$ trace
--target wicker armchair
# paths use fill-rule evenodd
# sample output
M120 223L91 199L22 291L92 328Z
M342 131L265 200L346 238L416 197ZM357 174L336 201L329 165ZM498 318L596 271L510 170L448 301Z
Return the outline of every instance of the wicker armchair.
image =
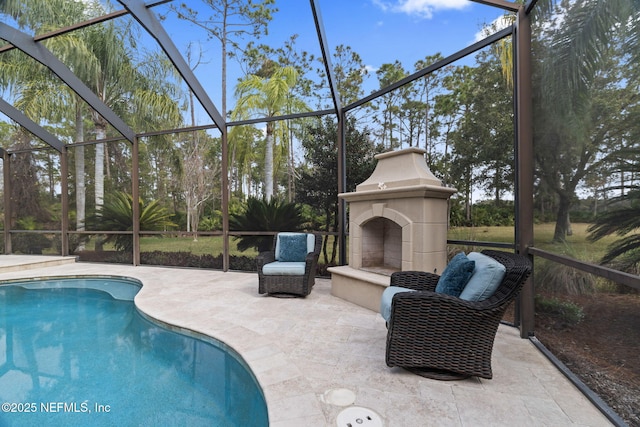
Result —
M259 282L259 293L282 297L293 296L308 296L315 282L315 277L319 255L322 243L322 236L313 234L304 234L308 239L306 256L298 262L283 262L280 258L280 237L284 235L300 234L302 233L280 233L274 238L273 249L267 252L261 252L257 258L257 267Z
M402 367L425 377L447 380L475 376L492 379L491 358L493 345L499 324L507 307L517 295L531 271L531 262L524 256L498 251L486 250L482 253L495 259L507 268L504 278L493 295L485 300L477 302L466 301L449 295L433 292L440 276L424 272L395 272L391 278L391 286L401 286L420 292L402 292L395 294L391 303L391 315L388 325L386 352L386 365Z

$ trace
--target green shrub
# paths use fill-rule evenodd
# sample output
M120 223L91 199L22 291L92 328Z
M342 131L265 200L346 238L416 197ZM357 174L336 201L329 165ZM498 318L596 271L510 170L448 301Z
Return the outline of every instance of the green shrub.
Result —
M154 251L150 252L141 252L141 263L147 265L158 265L184 267L191 267L217 269L221 270L223 267L222 255L220 254L215 256L210 254L205 254L199 255L188 252L173 252ZM231 255L229 259L229 267L231 270L246 271L256 271L256 262L255 257L241 256L235 256Z
M42 251L52 247L53 243L49 238L42 234L36 233L19 233L12 236L11 240L13 252L19 252L25 254L42 254ZM28 230L37 230L39 226L33 217L26 217L17 221L17 225L19 229Z
M104 231L133 231L133 199L132 195L122 192L118 192L106 199L104 204L95 215L88 216L86 220L89 229ZM157 201L153 201L146 203L139 197L140 227L141 231L161 231L177 225L170 220L170 215L167 210L159 205ZM113 242L116 250L129 253L133 252L133 236L126 234L120 234L116 235L109 235L102 243Z
M513 226L515 222L515 210L513 201L502 201L498 204L493 201L482 201L473 205L471 209L471 220L467 221L464 205L460 199L451 199L450 204L450 222L452 226L472 226L476 227L487 226Z
M484 201L474 205L472 209L472 221L474 226L513 226L515 222L515 210L513 202L501 202L499 205L492 201Z
M304 220L302 213L302 207L297 204L274 198L269 201L253 197L249 197L243 210L238 213L232 213L229 220L230 230L239 231L296 231L301 230ZM257 248L258 252L267 251L271 249L273 240L273 236L247 236L237 237L238 242L237 246L238 250L243 251L248 249Z
M222 230L222 215L220 211L216 210L211 216L207 216L201 219L199 225L199 231L207 231Z
M596 289L598 282L597 277L593 275L569 266L561 264L549 260L537 259L535 265L535 283L537 288L552 293L558 293L572 295L592 294ZM574 249L569 246L565 246L564 254L576 259L585 259L585 257L577 256Z
M585 314L581 306L569 301L563 301L555 297L547 298L537 295L535 298L535 310L539 313L545 313L554 317L556 317L570 324L578 324L584 319Z

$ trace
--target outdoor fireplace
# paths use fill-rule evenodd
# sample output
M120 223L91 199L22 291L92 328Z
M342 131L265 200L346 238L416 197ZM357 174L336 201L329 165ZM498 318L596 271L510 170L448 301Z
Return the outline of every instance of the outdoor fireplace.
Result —
M389 277L393 271L419 270L440 273L446 264L447 258L446 246L448 217L448 199L457 190L446 187L431 173L424 159L425 149L410 148L376 155L378 162L372 175L364 182L356 186L356 192L339 194L349 205L349 262L347 266L333 267L329 269L332 275L332 294L373 310L378 310L381 294L389 284Z

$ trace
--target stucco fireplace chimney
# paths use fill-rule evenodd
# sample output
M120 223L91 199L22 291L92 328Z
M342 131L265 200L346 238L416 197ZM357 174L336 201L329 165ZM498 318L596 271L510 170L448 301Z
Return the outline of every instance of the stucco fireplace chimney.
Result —
M444 186L430 171L424 158L425 149L410 148L402 150L378 154L376 169L367 180L356 186L356 192L339 194L348 203L349 223L349 265L329 268L332 275L332 294L373 310L378 310L381 294L389 283L389 277L393 271L419 270L440 273L448 261L446 248L448 217L448 200L456 190Z

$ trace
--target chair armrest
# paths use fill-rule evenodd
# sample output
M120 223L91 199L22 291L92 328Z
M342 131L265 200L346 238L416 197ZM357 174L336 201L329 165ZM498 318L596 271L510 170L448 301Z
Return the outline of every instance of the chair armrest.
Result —
M402 271L400 272L396 272L391 275L390 286L398 286L420 291L434 291L439 279L438 275L432 273L421 271Z
M264 265L275 261L275 252L273 251L269 251L265 252L260 252L256 258L257 268L259 272L261 272Z
M319 255L313 252L308 252L305 258L305 262L310 263L308 262L313 262L314 258L315 258Z
M305 276L309 277L311 276L315 277L317 264L318 263L319 253L315 252L310 252L306 254L305 263Z

